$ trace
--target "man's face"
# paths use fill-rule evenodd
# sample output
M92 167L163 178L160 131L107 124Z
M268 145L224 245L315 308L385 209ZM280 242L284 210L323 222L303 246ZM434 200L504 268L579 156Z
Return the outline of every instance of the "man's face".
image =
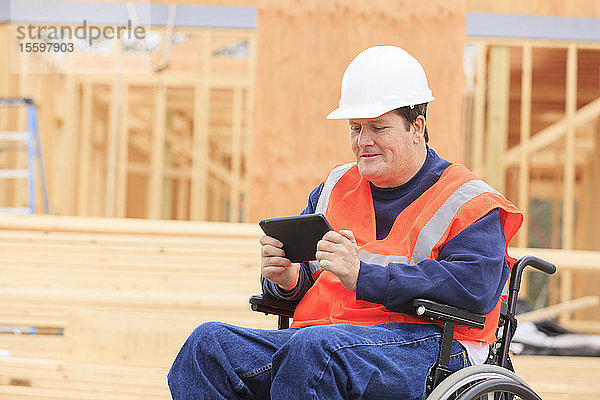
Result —
M415 122L409 125L405 119L393 110L376 118L349 119L350 132L349 136L351 147L356 158L360 174L378 187L392 187L399 186L407 182L416 174L423 164L426 155L423 135L425 120L420 115Z

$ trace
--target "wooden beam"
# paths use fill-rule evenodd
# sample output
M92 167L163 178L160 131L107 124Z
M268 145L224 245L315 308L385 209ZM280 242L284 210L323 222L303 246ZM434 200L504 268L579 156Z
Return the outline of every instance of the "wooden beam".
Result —
M193 145L192 143L192 174L190 194L191 198L190 203L190 220L194 221L207 219L208 198L207 191L209 187L208 182L208 167L209 163L208 140L210 89L208 82L210 77L209 62L209 56L206 52L203 56L203 66L199 76L196 76L194 83ZM204 48L206 48L210 45L211 37L209 32L204 32L203 37Z
M125 217L127 200L127 171L129 139L129 86L125 84L122 94L122 107L119 131L119 138L117 162L116 190L115 195L115 217Z
M580 171L581 178L576 183L574 189L578 200L577 213L574 229L574 247L582 249L591 249L590 241L591 233L591 228L589 223L595 210L594 211L591 205L591 183L592 179L591 172L594 169L590 166ZM575 173L577 176L577 171Z
M508 253L512 256L518 258L527 255L534 255L552 263L556 266L559 275L567 271L600 271L600 251L573 250L569 250L554 248L528 248L510 247Z
M147 197L148 205L148 218L157 219L161 218L161 210L164 167L164 150L166 131L166 87L159 73L156 79L156 85L154 99L154 125L152 131L151 160L151 168L150 179Z
M488 48L484 42L477 42L476 70L475 73L476 84L473 105L473 113L471 137L471 168L474 173L480 176L484 175L484 166L483 159L484 153L485 107L486 97L485 99L486 80L487 52Z
M242 143L242 122L243 114L242 89L236 88L233 93L233 107L232 130L232 147L231 180L231 184L229 194L230 216L230 222L240 222L240 200L242 193L242 158L243 154Z
M556 147L548 147L530 155L528 158L529 159L530 171L545 169L554 169L560 165L564 165L566 159L566 155L563 151L565 146ZM593 156L593 147L588 146L587 143L583 143L583 138L578 137L576 141L576 152L578 155L575 161L576 168L588 168L590 164L590 160Z
M564 166L563 213L562 240L563 248L569 250L573 248L574 223L574 209L575 195L574 191L575 183L575 144L576 136L575 125L573 122L574 116L577 109L577 49L573 44L568 48L567 57L566 96L566 114L567 126L565 142L565 151L566 157Z
M92 113L97 117L93 123L92 138L92 160L93 164L91 174L91 187L95 188L94 195L89 197L91 204L90 208L92 211L90 215L101 217L104 216L105 210L106 187L107 149L110 127L111 123L110 118L110 111L107 104L100 104L94 100L93 105L99 111Z
M182 220L189 219L189 213L190 207L189 203L190 197L189 186L190 188L189 182L190 182L189 178L178 178L177 181L177 199L176 208L175 219Z
M110 85L112 100L108 103L109 111L110 125L108 131L106 173L104 215L111 218L115 215L117 168L117 161L119 149L119 140L118 138L121 124L119 119L123 118L122 113L123 90L122 69L122 45L117 41L113 41L112 49L114 68L115 72Z
M553 199L561 201L563 196L561 189L561 185L554 180L550 179L535 179L530 182L530 198L551 200ZM589 187L585 187L583 182L581 183L577 183L576 190L578 196L584 193L589 190ZM580 173L584 173L583 169ZM592 217L588 216L588 220Z
M160 194L162 197L161 214L161 218L168 219L173 219L173 206L174 184L174 179L170 177L164 176L164 170L172 167L173 163L173 151L172 146L165 142L164 151L164 165L163 172L162 189Z
M77 215L84 216L88 216L91 210L89 209L91 169L92 127L93 89L90 83L83 84L82 101L82 109L80 138L79 159L77 171L78 171L77 198Z
M532 91L532 52L531 43L527 42L523 45L522 54L521 100L520 131L520 144L523 149L525 154L529 154L528 149L531 130L531 113ZM519 232L518 243L520 247L528 247L529 228L528 230L529 219L528 215L529 203L530 161L528 156L521 157L519 172L519 206L525 215L525 221Z
M549 319L554 319L562 314L575 311L584 308L596 306L600 303L600 298L597 296L587 296L579 298L567 301L568 302L561 303L517 315L519 323L524 322L537 322Z
M559 139L564 135L570 123L575 129L594 120L600 116L600 97L575 111L573 115L569 120L566 116L554 124L544 129L533 135L530 141L528 150L530 154L542 149L550 145ZM505 163L506 167L514 166L518 165L522 152L521 145L516 145L506 152Z
M250 200L249 196L250 190L250 178L251 174L249 168L251 163L250 159L252 154L251 150L253 147L254 109L256 78L256 62L257 58L256 51L256 38L254 33L248 36L248 48L250 68L249 71L250 84L247 90L246 107L247 109L245 115L247 115L245 128L247 132L245 136L246 139L245 144L245 162L246 164L243 184L244 194L244 199L243 210L244 222L249 221L250 209Z
M576 130L573 119L577 108L577 49L574 45L570 45L567 52L566 85L566 98L565 103L567 127L565 141L565 149L566 159L563 167L564 171L563 190L562 227L562 248L568 250L573 249L574 230L575 176L575 150ZM573 274L568 270L561 278L561 285L560 296L561 302L569 301L573 296ZM570 319L570 315L563 314L559 320L565 321Z
M246 73L235 74L213 71L207 83L211 87L233 88L236 87L246 87L250 84L250 80ZM182 72L178 71L174 72L165 71L161 72L163 81L166 86L171 87L185 88L192 87L198 78L198 72ZM123 81L132 86L153 86L154 82L156 78L149 74L123 74ZM106 74L85 74L84 81L100 85L108 85L110 81ZM200 65L198 69L203 70L203 66ZM206 60L210 63L208 54ZM210 36L210 31L206 33Z
M551 234L551 242L550 244L552 248L560 248L560 234L561 230L560 217L560 201L559 196L553 196L552 199ZM557 165L554 169L554 174L553 179L554 187L553 192L559 194L561 193L562 185L562 177L561 172Z
M80 154L77 149L79 134L77 124L77 119L68 113L80 109L77 105L78 100L77 85L76 79L72 73L67 73L65 77L65 101L63 106L67 111L65 112L64 129L62 133L63 141L63 145L61 149L61 168L58 168L62 177L56 181L59 182L61 197L57 208L61 214L72 215L76 214L75 197L72 195L78 191L76 169L72 167L77 164L77 154Z
M495 46L490 48L490 58L489 65L487 102L488 106L488 120L485 173L486 180L496 189L503 194L505 188L505 165L504 158L508 141L508 124L510 96L510 49L506 47L501 47Z
M579 49L600 50L600 43L588 41L557 40L533 39L529 38L527 40L531 42L536 48L563 49L567 49L570 45L574 45ZM469 42L477 42L484 41L489 46L521 47L524 39L490 37L476 36L471 36L467 38Z
M592 174L591 203L594 210L592 213L590 222L591 226L591 235L590 240L591 246L591 250L600 250L600 213L597 209L597 205L600 204L600 121L597 121L595 125L595 143L593 156L591 166L592 164Z

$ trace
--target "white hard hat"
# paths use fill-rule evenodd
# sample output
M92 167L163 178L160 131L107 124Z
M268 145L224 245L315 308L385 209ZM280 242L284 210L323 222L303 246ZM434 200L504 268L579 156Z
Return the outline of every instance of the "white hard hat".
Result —
M406 51L396 46L374 46L363 51L355 57L345 70L342 80L339 107L330 113L326 118L331 119L364 118L374 118L397 108L425 103L434 100L424 71L420 63Z

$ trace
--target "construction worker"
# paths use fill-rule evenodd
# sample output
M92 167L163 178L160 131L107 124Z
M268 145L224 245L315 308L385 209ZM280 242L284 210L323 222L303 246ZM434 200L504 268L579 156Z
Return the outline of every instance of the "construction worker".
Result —
M348 120L350 145L357 161L334 168L324 182L312 191L304 213L324 213L334 230L326 233L317 245L316 262L292 264L276 238L262 236L261 279L264 292L281 298L299 300L291 329L272 331L244 328L218 323L205 323L195 330L180 351L169 374L169 385L174 399L232 399L236 398L311 399L363 398L368 399L422 399L427 375L437 358L441 329L429 321L398 312L414 298L427 298L487 315L484 330L457 329L452 346L450 365L452 371L484 361L495 338L501 293L514 260L507 256L507 244L522 224L522 214L505 198L462 166L440 158L427 144L426 113L427 103L434 100L421 64L403 49L392 46L375 46L362 51L349 65L343 75L339 105L327 118Z

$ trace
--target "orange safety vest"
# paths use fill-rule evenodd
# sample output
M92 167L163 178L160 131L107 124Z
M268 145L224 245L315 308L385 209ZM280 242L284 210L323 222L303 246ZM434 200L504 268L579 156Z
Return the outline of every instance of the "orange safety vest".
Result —
M324 213L333 229L352 229L360 250L359 257L361 261L385 266L391 262L403 262L418 268L417 262L427 259L436 259L440 250L450 239L494 209L499 208L507 245L522 224L523 216L517 208L490 186L479 179L461 164L453 164L444 171L439 180L398 215L387 237L381 240L376 240L376 227L374 207L369 182L361 176L355 162L335 168L326 180L315 211ZM383 305L356 299L356 294L344 288L339 279L331 272L319 269L318 262L314 261L309 263L315 282L302 299L295 310L292 327L297 327L343 323L368 326L389 322L436 323L424 318L387 310ZM478 340L490 344L495 341L501 301L487 315L484 329L480 330L457 326L454 337L458 340ZM509 257L505 248L505 256L511 270L515 260Z

